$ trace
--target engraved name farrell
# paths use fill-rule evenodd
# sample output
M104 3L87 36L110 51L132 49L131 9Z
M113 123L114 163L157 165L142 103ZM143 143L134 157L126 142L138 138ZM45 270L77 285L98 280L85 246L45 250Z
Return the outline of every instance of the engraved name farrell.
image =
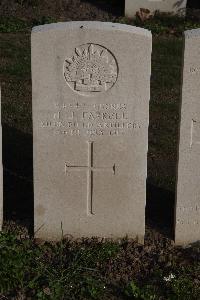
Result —
M111 120L124 120L129 118L125 112L110 112L112 113L106 112L97 112L93 111L91 112L84 112L82 113L82 117L83 119L94 120L99 119L106 120L110 119Z

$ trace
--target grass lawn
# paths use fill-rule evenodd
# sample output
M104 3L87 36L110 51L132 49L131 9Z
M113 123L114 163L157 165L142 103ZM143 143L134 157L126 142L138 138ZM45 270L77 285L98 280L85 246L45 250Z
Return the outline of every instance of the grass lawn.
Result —
M200 27L198 22L167 17L163 19L159 16L153 20L148 20L142 23L138 20L128 20L117 14L105 13L95 7L94 2L99 4L106 1L82 1L83 16L78 15L73 3L69 8L70 17L65 15L66 11L53 9L53 0L45 7L33 0L31 10L27 1L12 1L14 10L7 14L8 8L4 7L0 27L0 40L1 56L0 73L2 89L3 156L4 168L4 212L6 221L3 230L0 234L0 299L45 299L57 300L66 299L72 300L85 299L108 299L181 300L199 299L200 291L200 248L198 244L185 248L175 247L172 240L173 236L173 211L175 187L179 111L183 40L181 34L184 28ZM62 230L60 243L45 243L35 240L28 234L27 229L31 230L33 225L32 139L31 100L30 28L34 25L72 19L86 19L89 10L88 19L95 19L95 14L101 16L101 20L130 23L152 29L154 34L153 41L150 116L148 166L147 211L147 224L145 242L144 246L125 239L116 242L94 239L86 239L80 240L62 239Z

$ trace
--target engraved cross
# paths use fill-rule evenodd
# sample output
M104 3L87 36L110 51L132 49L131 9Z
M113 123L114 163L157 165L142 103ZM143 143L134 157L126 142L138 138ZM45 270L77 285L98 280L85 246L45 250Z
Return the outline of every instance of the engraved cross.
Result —
M116 167L115 164L111 167L94 167L93 156L93 148L94 142L90 141L88 141L88 164L86 165L67 165L69 164L65 163L65 172L67 175L68 171L79 171L86 170L87 172L87 210L89 214L94 214L93 209L93 173L97 171L102 172L112 172L113 175L115 175L115 171Z

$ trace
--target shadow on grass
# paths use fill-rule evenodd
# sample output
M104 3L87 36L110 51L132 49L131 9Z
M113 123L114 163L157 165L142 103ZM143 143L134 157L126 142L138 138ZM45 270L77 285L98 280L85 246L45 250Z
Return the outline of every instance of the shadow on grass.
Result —
M175 193L171 191L161 188L160 188L149 183L147 183L147 191L146 214L146 224L155 229L161 233L165 236L171 239L174 239L174 213L175 197Z
M26 226L31 234L33 233L33 212L34 208L33 191L33 158L32 147L33 143L32 139L32 135L23 133L16 129L3 124L2 130L3 148L3 158L4 174L4 220L7 221L15 221L21 225Z

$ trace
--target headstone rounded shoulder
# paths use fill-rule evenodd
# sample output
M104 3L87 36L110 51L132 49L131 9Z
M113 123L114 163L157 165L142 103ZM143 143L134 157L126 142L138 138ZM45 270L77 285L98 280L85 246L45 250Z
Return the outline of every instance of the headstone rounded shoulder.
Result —
M35 218L35 229L37 237L47 239L59 239L63 230L64 235L70 234L76 237L85 236L111 237L116 238L127 236L143 241L145 226L145 211L148 135L151 59L151 53L152 45L151 34L148 30L126 25L98 22L68 22L35 27L32 32L32 75L33 97L34 176Z

